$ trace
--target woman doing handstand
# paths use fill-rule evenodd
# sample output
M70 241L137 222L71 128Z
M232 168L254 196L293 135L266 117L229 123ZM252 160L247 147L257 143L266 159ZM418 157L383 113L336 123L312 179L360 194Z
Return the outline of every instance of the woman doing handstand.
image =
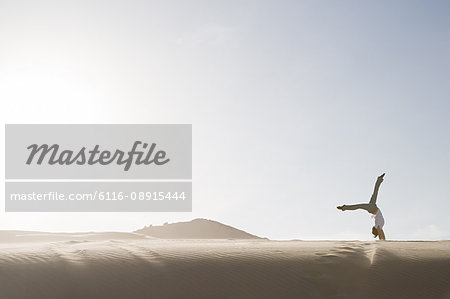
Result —
M376 239L377 235L380 240L385 240L385 236L383 228L385 222L382 214L380 209L377 207L376 202L379 188L384 179L385 173L384 173L378 177L374 187L374 191L370 200L371 201L367 204L344 205L336 207L342 211L351 210L363 209L370 213L374 215L375 220L375 224L372 228L372 233Z

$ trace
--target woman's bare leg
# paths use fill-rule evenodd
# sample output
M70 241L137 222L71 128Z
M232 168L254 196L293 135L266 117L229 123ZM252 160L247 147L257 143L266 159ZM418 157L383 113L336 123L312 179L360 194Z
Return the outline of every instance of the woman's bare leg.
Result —
M383 179L385 175L385 173L384 173L378 177L376 182L375 185L374 190L369 203L373 205L375 205L377 200L378 192L380 186L383 181Z
M357 204L353 205L346 205L338 206L337 208L343 211L348 210L353 210L362 209L367 211L370 212L371 206L370 204Z
M376 182L375 185L374 190L369 203L368 204L364 204L346 205L338 206L337 208L343 211L348 210L353 210L362 209L368 211L369 213L376 214L376 213L378 209L376 205L377 195L378 197L378 191L381 184L385 175L385 173L384 173L378 177Z

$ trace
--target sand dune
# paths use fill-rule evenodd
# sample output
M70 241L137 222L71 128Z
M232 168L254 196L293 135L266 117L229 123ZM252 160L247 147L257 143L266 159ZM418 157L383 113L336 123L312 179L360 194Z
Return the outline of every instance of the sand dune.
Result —
M326 242L247 240L174 240L148 239L138 235L110 234L111 239L105 240L101 235L97 241L92 233L88 238L78 236L69 240L34 240L27 242L0 242L0 298L311 298L450 298L450 242Z

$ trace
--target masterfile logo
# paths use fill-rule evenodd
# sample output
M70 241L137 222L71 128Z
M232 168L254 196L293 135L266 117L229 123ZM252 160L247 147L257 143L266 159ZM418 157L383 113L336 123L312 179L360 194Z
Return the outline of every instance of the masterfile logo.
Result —
M115 211L192 211L192 126L175 124L159 125L82 125L66 124L50 125L10 124L5 127L6 137L5 162L6 166L5 199L5 211Z
M82 147L77 153L71 150L64 150L60 151L60 147L57 143L50 146L47 144L38 145L34 143L26 148L30 150L30 154L26 162L29 165L33 163L35 156L38 156L35 163L41 165L47 157L47 163L51 165L59 164L60 165L69 165L73 164L82 165L86 164L91 165L98 163L102 165L107 165L115 162L119 165L124 165L124 170L128 171L133 163L140 165L142 164L149 165L153 163L156 165L163 165L170 161L170 159L166 157L166 152L161 150L158 151L153 155L156 145L154 142L149 146L147 142L135 141L130 151L126 152L118 149L112 152L108 150L100 151L100 147L97 143L92 150L86 150L86 147ZM144 151L146 152L137 150L141 145Z

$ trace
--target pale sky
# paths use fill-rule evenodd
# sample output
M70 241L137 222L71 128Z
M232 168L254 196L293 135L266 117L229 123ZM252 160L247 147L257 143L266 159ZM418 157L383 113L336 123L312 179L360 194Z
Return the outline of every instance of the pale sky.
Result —
M340 212L335 207L341 204L361 203L369 201L377 175L387 172L377 201L387 221L384 228L388 239L450 239L450 140L448 136L450 127L450 4L446 1L270 1L0 1L0 117L1 123L191 123L193 127L193 213L10 213L0 212L0 229L55 231L133 231L146 225L189 220L198 217L216 220L264 237L279 239L371 239L370 231L373 221L366 211ZM2 124L0 140L0 155L4 158L4 128ZM5 194L1 183L0 194Z

